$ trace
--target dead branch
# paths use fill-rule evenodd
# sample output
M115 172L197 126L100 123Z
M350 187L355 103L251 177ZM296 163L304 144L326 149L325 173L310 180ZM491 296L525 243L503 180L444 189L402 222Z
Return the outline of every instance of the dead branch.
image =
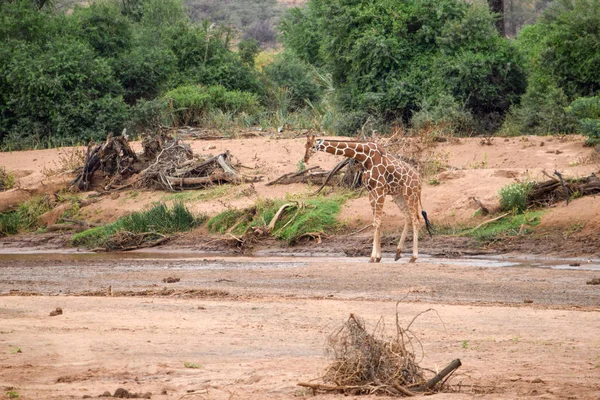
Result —
M470 198L477 204L481 211L481 214L484 216L489 214L490 213L488 208L484 206L482 202L473 196L473 197Z
M485 225L498 220L505 217L511 213L505 213L499 216L485 221L481 223L471 230L471 232L473 232L478 229Z
M439 382L447 376L452 373L462 365L460 359L455 359L445 368L437 374L432 378L424 385L415 389L417 391L429 391L433 389Z

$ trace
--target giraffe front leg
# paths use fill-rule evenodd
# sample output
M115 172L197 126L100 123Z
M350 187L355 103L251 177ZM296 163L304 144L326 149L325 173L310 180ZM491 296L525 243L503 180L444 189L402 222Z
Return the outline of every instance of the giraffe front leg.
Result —
M371 190L370 195L370 199L374 217L373 225L374 229L373 247L371 256L370 263L379 263L381 260L381 242L380 238L381 220L383 209L384 195L378 196L377 192Z

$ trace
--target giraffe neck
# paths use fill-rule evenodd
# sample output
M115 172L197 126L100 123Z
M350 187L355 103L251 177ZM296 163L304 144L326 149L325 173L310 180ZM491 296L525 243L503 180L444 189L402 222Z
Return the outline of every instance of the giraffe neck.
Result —
M336 155L341 155L348 158L353 158L367 169L371 169L373 166L373 156L377 154L381 157L381 151L375 143L362 143L339 141L330 141L324 140L318 145L317 150Z

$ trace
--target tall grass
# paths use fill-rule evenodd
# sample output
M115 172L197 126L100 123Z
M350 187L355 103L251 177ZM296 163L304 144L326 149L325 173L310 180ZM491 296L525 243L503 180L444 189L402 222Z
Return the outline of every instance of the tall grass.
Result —
M49 197L44 195L45 196L35 196L19 205L15 211L0 214L0 237L16 234L20 232L34 230L38 228L39 224L38 220L41 215L51 210L53 206Z
M152 233L167 234L187 231L201 224L206 219L203 217L196 218L181 202L177 202L170 208L163 203L157 204L147 211L133 213L120 218L114 222L107 225L86 230L73 236L72 243L77 246L90 247L103 247L110 238L119 232L128 232L136 234L154 232Z
M342 193L329 198L319 197L311 199L295 200L257 200L254 206L243 210L227 210L210 219L207 226L210 232L223 233L229 231L234 234L241 235L253 227L263 228L268 226L280 208L285 204L290 204L278 219L270 233L273 237L291 244L304 235L312 233L325 233L335 230L338 226L337 217L343 204L352 194L348 193Z

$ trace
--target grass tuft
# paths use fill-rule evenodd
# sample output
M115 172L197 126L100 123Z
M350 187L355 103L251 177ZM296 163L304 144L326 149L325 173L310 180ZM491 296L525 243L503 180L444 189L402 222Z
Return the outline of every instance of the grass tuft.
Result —
M517 183L510 184L501 188L499 192L501 209L505 211L514 211L518 213L523 213L527 208L527 204L528 196L533 186L533 183L523 182L519 182Z
M11 189L15 186L15 178L14 174L9 171L7 171L4 167L0 167L0 191L5 191Z
M292 205L287 207L275 224L273 230L269 233L274 237L288 243L293 243L304 235L311 233L324 233L333 230L338 227L337 216L345 202L353 193L343 193L328 198L321 196L310 199L265 200L259 199L252 207L242 210L229 209L210 219L207 226L210 232L223 233L230 231L234 234L241 235L251 228L268 226L280 208L287 203Z
M175 202L171 208L167 207L164 203L157 204L147 211L133 213L120 218L111 224L86 230L73 236L72 243L77 246L81 246L90 248L99 247L104 247L113 235L123 232L129 232L134 234L149 233L169 234L187 231L203 223L206 218L202 217L197 218L180 202Z

